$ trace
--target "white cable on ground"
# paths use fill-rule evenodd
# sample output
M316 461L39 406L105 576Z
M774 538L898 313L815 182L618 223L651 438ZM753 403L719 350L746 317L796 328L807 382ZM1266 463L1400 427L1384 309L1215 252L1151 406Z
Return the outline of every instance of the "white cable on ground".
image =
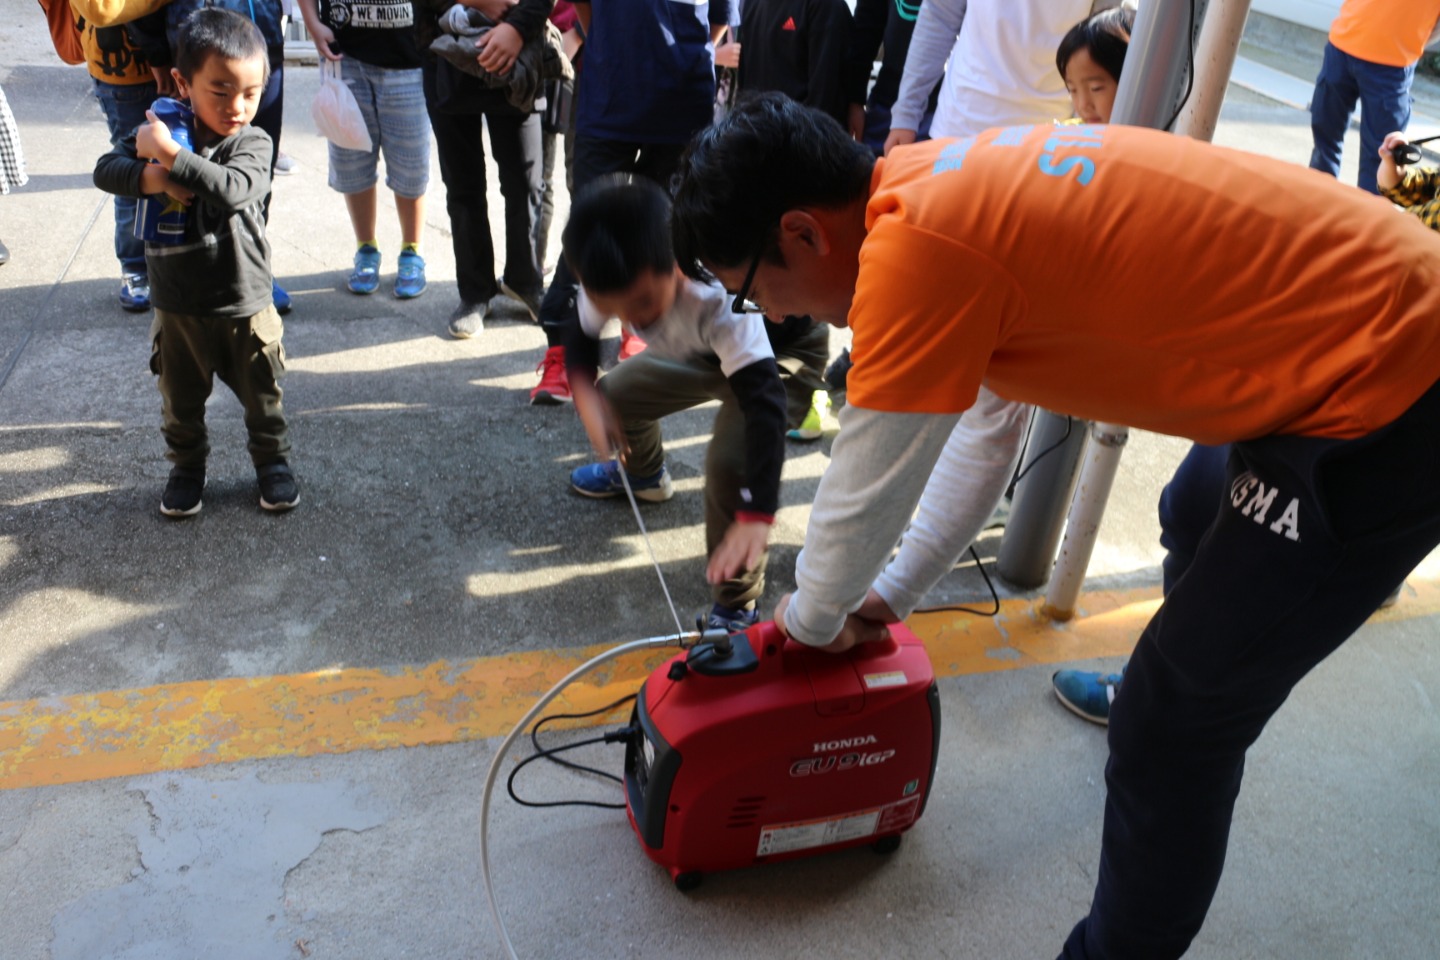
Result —
M485 781L480 818L480 840L482 877L491 914L508 957L514 960L518 959L499 911L490 870L488 839L488 818L493 789L503 761L513 743L530 723L557 695L578 678L601 664L629 652L637 650L692 646L704 636L701 632L684 630L642 518L621 457L617 451L615 458L625 491L656 572L664 596L678 631L672 636L661 636L628 642L601 653L573 671L543 695L521 719L497 749Z
M675 624L678 636L686 632L681 624L676 608L672 599L642 518L621 457L617 450L615 460L628 498L644 541L657 574L661 588Z
M543 695L521 719L495 752L485 781L480 818L480 842L482 877L491 914L508 957L512 960L518 960L498 907L491 876L488 841L488 818L492 794L503 760L513 743L537 715L562 691L582 675L608 661L631 651L663 648L673 646L684 648L689 640L691 645L703 636L696 632L682 632L676 635L655 637L628 642L603 652L574 670Z

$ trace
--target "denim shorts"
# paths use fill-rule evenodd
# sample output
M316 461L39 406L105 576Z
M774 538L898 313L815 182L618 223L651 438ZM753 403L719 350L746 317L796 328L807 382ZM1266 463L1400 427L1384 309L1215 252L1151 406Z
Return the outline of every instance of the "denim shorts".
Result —
M344 194L358 193L373 187L377 181L377 162L383 150L386 172L386 185L398 196L413 199L423 196L427 190L429 170L430 129L420 69L391 69L366 64L348 56L340 61L343 80L356 98L372 142L372 148L368 153L329 145L329 186Z

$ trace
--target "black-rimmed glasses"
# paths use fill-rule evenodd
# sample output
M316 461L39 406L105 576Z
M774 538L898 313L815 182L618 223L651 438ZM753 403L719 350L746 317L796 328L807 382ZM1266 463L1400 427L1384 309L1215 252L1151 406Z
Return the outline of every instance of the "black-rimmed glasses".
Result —
M749 300L750 289L765 249L765 241L761 245L752 259L740 288L736 291L732 304L732 312L736 314L757 313L764 313L763 308Z

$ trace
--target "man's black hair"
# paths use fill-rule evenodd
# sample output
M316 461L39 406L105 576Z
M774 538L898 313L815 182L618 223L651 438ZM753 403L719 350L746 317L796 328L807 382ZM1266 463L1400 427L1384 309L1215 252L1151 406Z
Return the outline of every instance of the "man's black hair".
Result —
M267 45L258 27L249 19L233 11L205 6L190 14L181 25L176 44L175 66L186 80L190 81L212 55L229 60L243 61L258 58L265 64L264 78L268 81L270 68Z
M770 262L780 262L773 238L783 212L799 208L838 209L867 196L875 160L870 148L853 140L832 116L799 104L781 93L767 92L741 98L724 119L696 135L680 160L672 217L673 251L684 273L701 280L707 276L701 262L729 268L745 265L760 251Z
M1070 29L1062 40L1057 50L1056 63L1059 72L1064 79L1069 61L1078 50L1085 49L1093 61L1119 82L1134 25L1135 12L1125 7L1115 7L1090 16Z
M670 201L664 191L654 182L641 178L631 179L621 176L612 176L596 181L580 191L571 205L568 221L562 233L563 254L573 273L588 290L602 294L615 293L628 289L645 270L666 274L674 270L675 260L669 234Z

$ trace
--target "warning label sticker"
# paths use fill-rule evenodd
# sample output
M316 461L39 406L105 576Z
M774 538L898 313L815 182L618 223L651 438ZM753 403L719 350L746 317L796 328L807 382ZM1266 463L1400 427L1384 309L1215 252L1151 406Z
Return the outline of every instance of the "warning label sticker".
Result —
M766 825L761 828L757 852L760 857L832 845L873 835L879 832L895 831L912 823L918 814L919 798L914 797L897 803L822 819Z
M865 686L869 689L873 689L900 686L907 684L907 678L903 670L883 673L867 674L863 676Z

